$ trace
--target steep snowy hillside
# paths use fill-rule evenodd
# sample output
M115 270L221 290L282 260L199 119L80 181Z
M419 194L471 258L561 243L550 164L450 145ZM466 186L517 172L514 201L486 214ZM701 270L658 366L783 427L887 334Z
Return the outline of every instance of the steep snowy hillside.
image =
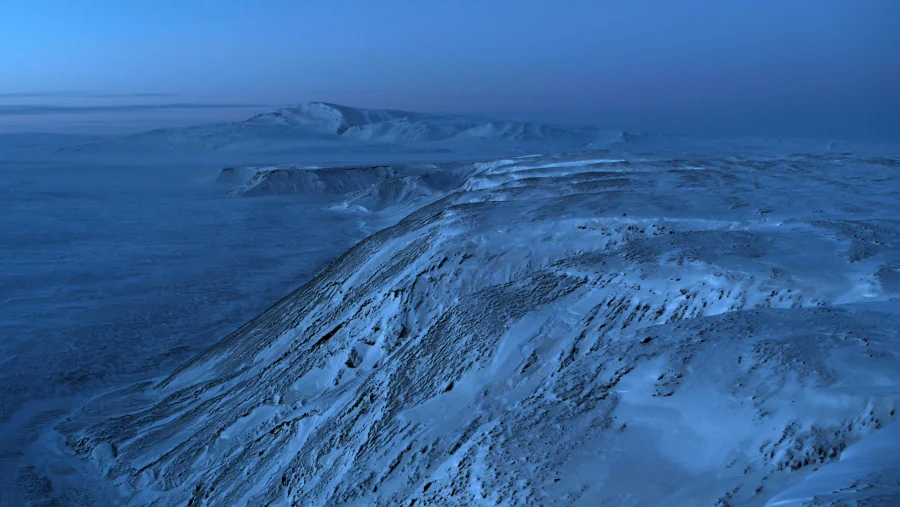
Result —
M508 148L519 148L536 144L546 148L564 149L584 146L600 137L604 139L610 136L596 129L553 126L530 122L492 121L479 118L385 110L369 110L324 103L309 103L280 109L257 115L242 122L202 125L193 127L150 131L114 140L77 145L63 150L68 153L103 153L132 152L136 150L167 151L255 151L260 152L329 146L334 149L349 142L392 145L429 144L471 147L472 140L497 143Z
M712 156L684 160L650 156L614 158L598 154L524 158L473 164L452 190L434 189L428 204L358 244L305 285L167 377L100 396L57 428L59 454L34 467L71 501L101 501L102 492L132 505L742 505L830 505L834 500L894 504L900 497L896 458L879 450L897 444L900 390L900 190L897 160L846 155ZM381 184L402 177L386 174L362 189L369 200L381 195Z

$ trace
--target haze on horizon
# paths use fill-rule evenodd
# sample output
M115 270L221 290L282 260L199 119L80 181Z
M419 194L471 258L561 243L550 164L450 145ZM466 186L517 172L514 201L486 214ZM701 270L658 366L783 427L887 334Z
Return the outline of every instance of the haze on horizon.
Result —
M892 0L686 1L643 0L624 2L574 0L566 2L518 0L434 2L390 1L304 2L274 1L259 3L224 1L91 2L84 0L36 0L0 3L0 28L6 44L0 44L0 132L125 132L157 127L242 119L270 107L309 101L325 101L361 107L457 113L591 125L618 129L715 134L864 138L896 141L900 134L900 3Z

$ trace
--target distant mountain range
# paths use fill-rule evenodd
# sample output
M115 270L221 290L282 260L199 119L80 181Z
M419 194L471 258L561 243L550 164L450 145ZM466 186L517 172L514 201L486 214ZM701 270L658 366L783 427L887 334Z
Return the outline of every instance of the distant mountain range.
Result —
M70 147L63 151L78 152L84 151L119 152L136 150L191 151L225 150L232 151L253 151L327 145L337 142L372 145L419 145L423 144L455 146L484 142L523 143L541 143L563 148L587 146L601 137L614 141L621 140L622 133L608 133L589 127L572 127L548 125L534 122L500 121L470 117L389 110L371 110L318 102L282 108L256 115L244 121L201 125L191 127L154 130L104 141Z
M160 129L124 136L98 139L65 144L60 153L114 154L147 153L246 153L250 154L331 151L372 153L385 150L395 153L451 151L499 155L506 153L533 154L580 150L679 151L748 151L826 153L854 151L859 143L778 138L701 138L678 135L637 133L580 126L565 126L523 121L490 120L478 117L375 109L365 109L320 102L313 102L271 110L239 122L205 124L188 127Z

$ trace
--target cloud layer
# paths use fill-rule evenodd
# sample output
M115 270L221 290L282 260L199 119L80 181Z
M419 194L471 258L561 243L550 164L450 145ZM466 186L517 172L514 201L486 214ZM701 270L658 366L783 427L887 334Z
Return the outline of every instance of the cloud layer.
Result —
M266 106L247 104L215 104L193 103L167 103L163 104L127 104L105 105L52 105L34 104L12 105L0 105L0 116L24 116L69 114L73 115L97 113L127 113L160 111L183 110L239 109L244 108L258 108Z

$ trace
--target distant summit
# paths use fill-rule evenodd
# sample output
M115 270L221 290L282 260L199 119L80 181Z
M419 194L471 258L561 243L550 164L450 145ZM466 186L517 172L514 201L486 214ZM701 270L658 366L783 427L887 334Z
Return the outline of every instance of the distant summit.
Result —
M391 110L375 110L363 109L322 102L312 102L303 104L288 106L254 116L244 123L248 124L277 125L294 128L300 128L324 134L342 135L354 128L380 123L408 121L421 122L442 118L438 116L425 114Z
M367 141L390 142L411 142L482 139L487 140L556 141L579 143L592 142L596 129L547 125L533 122L501 121L462 116L421 113L393 110L371 110L318 102L284 108L255 116L245 123L251 124L272 125L303 129L320 134L327 134Z

